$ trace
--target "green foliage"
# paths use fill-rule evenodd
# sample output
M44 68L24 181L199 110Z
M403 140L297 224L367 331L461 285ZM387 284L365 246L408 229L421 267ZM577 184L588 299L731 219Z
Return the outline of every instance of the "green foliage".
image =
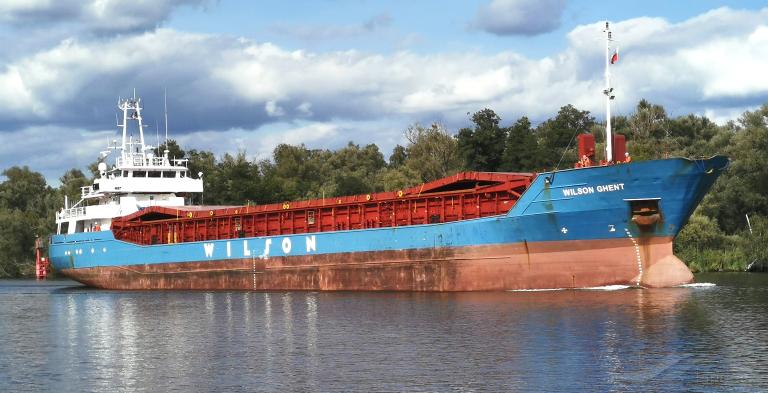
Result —
M12 167L3 171L3 175L8 179L0 185L0 207L12 210L27 211L40 210L42 207L42 192L48 188L45 179L40 173L34 172L26 167Z
M727 146L725 151L732 160L731 167L718 182L713 189L712 197L704 207L707 214L716 218L727 232L735 232L746 228L746 221L745 214L752 216L768 217L768 168L765 163L768 156L768 128L763 121L768 113L768 104L760 109L754 112L746 112L739 121L740 125L732 129L734 134Z
M504 151L504 144L502 143L506 138L507 130L500 126L501 118L493 111L487 108L472 114L473 128L464 128L460 130L457 137L459 154L463 157L468 169L479 171L497 171L501 165Z
M527 117L522 117L515 122L508 130L508 134L506 139L502 158L502 162L499 169L503 171L517 172L534 171L540 166L541 158L536 138L534 131L531 127L531 123Z
M537 127L537 132L543 165L549 168L554 168L559 164L568 166L577 160L576 154L574 148L576 134L580 132L586 132L590 130L595 121L594 117L591 117L589 111L581 111L571 105L566 105L560 109L555 118L547 120Z
M400 145L396 145L389 159L389 166L396 168L401 166L405 164L407 157L407 152L406 148Z
M213 152L199 151L192 149L187 154L189 175L196 178L202 176L204 188L204 190L212 190L212 182L215 178L217 168L216 167L216 160ZM206 195L202 195L197 199L193 199L192 203L203 204L210 204L210 202L206 201ZM212 199L215 201L215 195Z
M377 191L391 191L400 190L419 184L420 174L412 169L412 166L403 165L398 167L391 167L383 169L378 175L376 181L377 187Z
M17 277L21 275L30 269L34 262L33 258L34 240L34 231L28 223L26 214L19 210L10 210L2 209L0 212L0 278Z
M287 201L297 199L330 197L342 195L361 194L376 191L376 184L373 180L386 165L384 158L376 145L371 144L363 147L350 142L345 147L334 152L327 150L310 150L303 146L280 145L274 150L273 161L263 161L259 166L264 177L265 183L271 187L262 199Z
M705 271L741 271L746 268L747 258L745 239L741 236L732 235L728 236L722 231L715 220L701 214L693 214L688 223L681 231L675 241L674 246L674 252L696 272Z
M635 113L630 116L627 122L629 142L627 147L630 147L633 158L637 160L644 160L660 158L669 150L669 144L671 140L668 137L668 119L664 108L659 105L652 104L643 98L636 107Z
M744 248L747 258L747 263L757 262L768 266L768 248L766 248L766 244L768 244L768 218L764 216L754 216L750 219L752 229L751 231L747 229L742 232L742 236L746 239L745 242Z
M31 274L34 261L34 243L36 235L44 237L52 232L54 224L54 213L59 202L59 193L47 185L44 178L40 173L34 172L25 167L12 167L2 172L7 179L0 184L0 278Z
M186 152L180 148L176 140L170 139L166 141L168 142L162 144L158 147L154 149L154 156L160 157L164 155L167 148L168 152L168 157L171 159L181 159L186 158Z
M76 203L81 197L82 193L80 188L88 186L92 183L92 179L87 178L80 169L70 169L59 179L61 184L59 191L68 198L71 204Z
M327 163L330 176L333 180L334 186L331 193L333 196L363 194L375 191L375 184L370 180L375 178L378 172L386 166L383 156L376 145L370 144L361 149L359 145L349 142L347 146L333 153L329 153L330 157Z
M411 172L418 175L414 180L415 184L435 180L456 173L462 169L462 161L459 157L458 143L441 124L434 123L428 128L416 124L408 128L405 135L409 143L407 150L407 157L405 165Z
M333 196L335 192L335 185L329 183L327 161L330 157L330 152L319 150L309 150L304 145L296 146L281 144L276 147L273 153L273 164L266 165L262 170L265 176L270 178L271 182L280 188L272 194L279 200L304 199L314 197L318 191L327 191L329 196Z
M258 166L249 161L244 152L239 152L234 156L229 154L225 154L217 165L213 176L211 180L211 188L205 189L209 191L209 197L215 204L228 205L240 205L249 201L257 201L262 199L260 193L260 178Z

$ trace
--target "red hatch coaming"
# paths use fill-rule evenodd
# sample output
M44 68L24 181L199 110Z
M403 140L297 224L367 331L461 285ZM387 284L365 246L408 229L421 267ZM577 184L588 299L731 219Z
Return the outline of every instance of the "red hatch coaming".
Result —
M112 229L118 239L140 244L165 244L183 242L330 231L387 227L447 222L504 214L510 209L532 182L536 175L529 173L462 172L455 175L406 189L396 191L258 205L230 206L195 206L167 207L153 206L113 221Z

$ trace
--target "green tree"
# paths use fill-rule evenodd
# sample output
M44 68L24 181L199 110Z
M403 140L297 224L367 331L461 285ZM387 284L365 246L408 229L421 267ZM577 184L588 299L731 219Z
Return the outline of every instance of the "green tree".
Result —
M386 166L383 156L376 145L370 144L361 149L359 145L349 142L347 146L334 152L328 161L335 185L333 192L333 196L344 195L350 195L367 193L375 191L375 182L371 181L376 175L380 171Z
M520 117L509 129L503 155L502 163L499 169L506 171L531 171L539 168L538 146L537 141L529 120L527 117Z
M193 197L193 203L217 204L222 202L218 199L218 190L215 188L218 181L218 173L216 159L213 153L208 151L200 151L193 149L186 153L188 161L188 175L194 178L198 178L202 175L204 190L203 195Z
M538 126L536 131L539 138L540 153L543 165L551 168L563 163L569 164L577 160L575 149L575 135L579 132L585 132L590 130L594 124L595 120L590 115L590 111L581 111L569 104L560 108L558 113L555 118L547 120ZM570 150L566 151L570 146Z
M0 185L0 206L11 210L30 211L45 211L45 197L49 189L42 174L30 170L27 166L19 167L14 166L3 171L2 175L8 179Z
M245 152L241 151L235 155L225 154L217 165L214 178L211 185L215 190L215 194L211 196L215 199L216 203L226 205L240 205L245 204L249 201L257 201L261 199L261 180L258 166L250 162L247 158Z
M768 250L765 246L768 242L768 217L754 215L751 219L751 231L746 230L742 232L746 240L745 252L747 255L746 263L758 263L763 265L761 266L768 266Z
M768 103L758 110L744 113L739 121L739 125L730 141L726 153L732 160L729 170L721 177L705 200L702 208L707 215L716 218L726 232L734 233L747 227L745 215L768 217L768 168L764 162L768 154L768 129L764 120L768 114ZM718 142L724 138L713 137L712 141Z
M31 273L34 260L34 244L35 236L47 237L54 230L54 214L60 204L58 193L46 184L44 177L39 173L32 171L27 167L11 167L1 173L7 178L0 185L0 277L13 277Z
M456 139L452 137L442 125L434 123L428 128L416 124L409 127L406 131L405 136L408 141L406 166L419 176L413 180L417 183L431 181L454 174L462 169L462 160L458 154L458 144Z
M390 167L383 170L377 175L376 182L376 191L395 191L404 189L415 185L421 183L421 175L417 172L407 165L403 165L396 167Z
M643 98L637 105L635 111L630 117L628 123L630 132L629 135L631 140L628 146L634 159L638 160L642 160L662 158L662 156L670 151L670 144L671 140L668 137L668 120L666 112L662 106L650 103Z
M746 265L746 256L743 245L743 240L737 237L728 236L721 231L716 220L697 213L692 216L676 238L674 245L674 252L695 271L721 270L743 270Z
M29 274L34 262L33 249L35 236L35 232L27 220L28 216L23 212L19 210L0 209L0 278L17 277L24 275Z
M186 158L186 153L179 145L176 140L172 139L168 139L166 143L161 144L156 148L154 150L154 155L158 157L163 156L166 149L169 151L168 155L170 159L181 159Z
M392 153L389 158L389 166L395 168L404 165L407 159L407 152L406 148L398 144L394 148Z
M312 198L323 194L324 190L328 191L327 195L335 193L335 185L328 167L332 153L324 150L309 150L303 145L295 146L280 144L273 151L273 162L264 162L261 170L268 182L277 186L274 196L280 200L290 200Z
M492 110L487 108L472 114L473 128L462 128L457 135L459 153L464 160L466 167L472 170L483 171L497 171L502 164L504 149L504 143L507 133L506 129L500 126L501 118Z
M668 130L669 134L671 151L675 155L687 157L697 157L710 156L716 153L710 141L718 132L720 128L706 117L691 114L686 116L682 116L672 119L668 123Z
M92 185L92 180L85 176L81 170L75 168L67 171L59 179L61 184L59 188L59 192L67 197L70 203L73 204L80 200L82 193L80 188Z

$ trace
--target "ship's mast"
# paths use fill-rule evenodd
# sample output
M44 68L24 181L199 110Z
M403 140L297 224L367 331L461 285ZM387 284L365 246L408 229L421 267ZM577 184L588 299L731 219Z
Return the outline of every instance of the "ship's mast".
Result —
M122 128L122 138L121 157L123 163L133 163L136 157L143 163L146 158L146 150L152 147L146 145L144 136L143 121L141 113L141 99L136 97L134 89L133 98L119 100L119 107L123 113L123 123L117 125ZM134 142L133 136L128 137L128 122L132 120L137 122L137 128L139 132L138 141ZM135 148L137 144L139 147L137 152Z
M136 99L135 87L134 89L134 97L133 97L135 104L135 114L138 124L139 131L140 135L141 153L144 153L145 144L143 128L143 124L142 120L141 113L140 99Z
M606 97L606 162L611 163L613 160L613 142L611 124L611 101L616 97L613 93L613 88L611 87L610 74L611 54L610 52L611 48L612 34L609 26L609 22L606 21L605 26L606 39L605 54L605 88L603 92Z
M164 109L165 131L165 142L164 157L167 161L168 159L168 155L169 151L168 146L168 122L167 101L167 90L164 90Z

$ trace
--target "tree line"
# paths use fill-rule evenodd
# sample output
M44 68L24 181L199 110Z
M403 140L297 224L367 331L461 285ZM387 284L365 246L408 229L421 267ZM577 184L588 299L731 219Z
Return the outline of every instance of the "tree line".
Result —
M361 146L352 142L336 150L307 148L303 145L277 145L269 159L250 160L244 151L217 157L210 151L183 148L172 140L157 148L156 155L168 148L170 157L187 159L191 174L203 173L205 194L196 197L194 203L210 205L258 204L396 190L444 177L463 170L533 172L570 167L577 159L575 136L582 131L594 134L600 152L604 144L604 127L588 112L567 104L553 117L535 126L526 116L507 123L491 109L483 109L471 115L469 126L453 132L437 122L428 126L413 124L404 131L406 146L396 145L387 158L375 143ZM725 154L732 159L731 165L702 202L676 240L675 251L694 271L721 270L741 270L752 261L768 261L768 256L761 246L768 238L768 170L764 162L768 154L768 104L754 111L746 111L738 120L719 126L703 115L669 117L662 106L641 100L630 115L612 117L615 132L625 135L633 160L659 159L673 156L698 157ZM0 278L32 275L35 236L47 237L55 230L54 215L61 208L65 194L72 202L80 199L80 187L90 185L97 174L96 161L87 173L75 168L65 172L58 187L50 187L42 175L26 167L11 167L1 172L5 178L0 185Z

